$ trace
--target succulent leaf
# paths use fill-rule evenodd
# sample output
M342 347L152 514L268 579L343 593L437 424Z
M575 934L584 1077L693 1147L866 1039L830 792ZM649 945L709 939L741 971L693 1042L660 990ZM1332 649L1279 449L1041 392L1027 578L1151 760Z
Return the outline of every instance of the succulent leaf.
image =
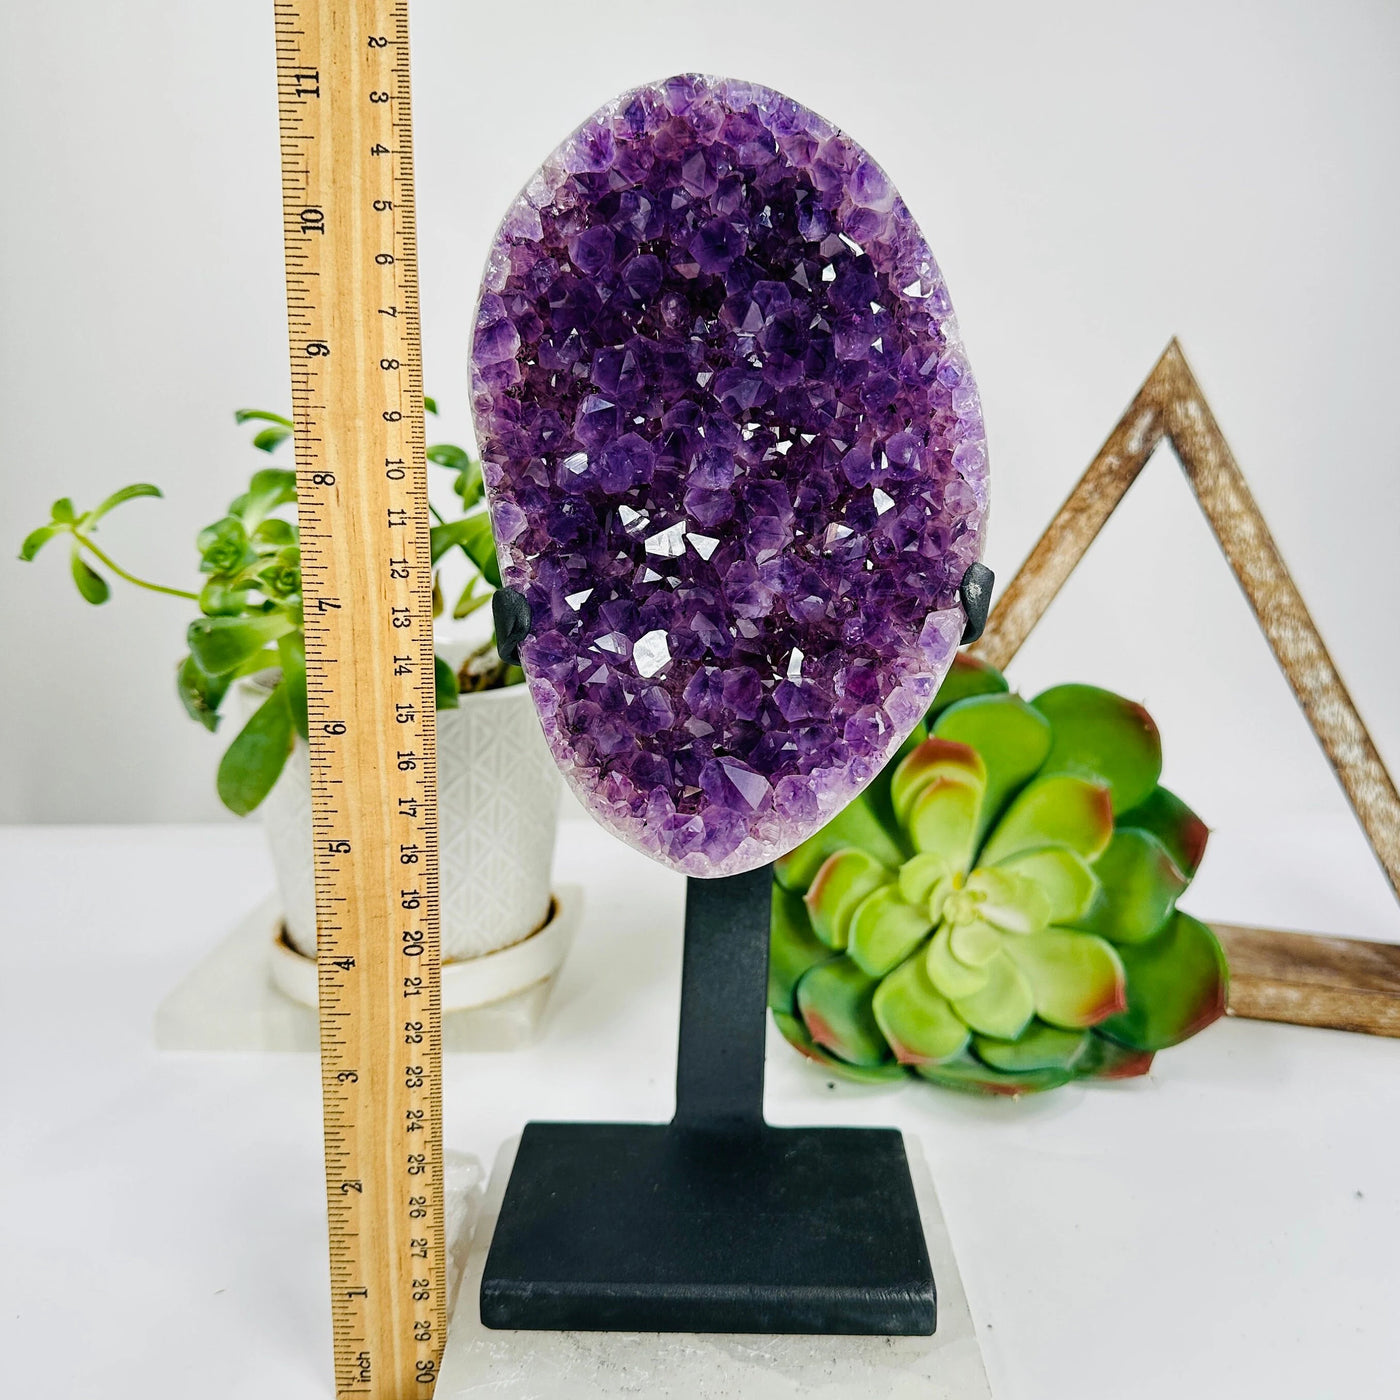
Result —
M1180 870L1189 878L1194 877L1203 857L1210 829L1180 798L1159 784L1143 802L1120 816L1117 823L1120 828L1137 828L1150 832L1163 844Z
M984 966L973 967L963 962L954 955L951 945L951 927L943 925L929 944L926 956L926 968L931 982L937 990L951 1001L972 995L986 986L990 975Z
M813 1041L849 1064L868 1067L880 1065L890 1059L890 1050L881 1034L872 1009L873 995L879 980L867 976L848 958L833 958L810 968L798 981L795 993L795 1005Z
M1098 1032L1090 1032L1090 1044L1083 1058L1077 1067L1077 1073L1084 1076L1109 1080L1129 1079L1144 1076L1149 1072L1154 1058L1153 1052L1134 1050L1116 1043Z
M845 848L830 856L819 869L804 898L814 932L828 946L839 951L847 947L849 924L856 908L866 896L891 879L891 872L880 862L866 852L856 848Z
M1063 845L1092 861L1106 848L1114 829L1109 790L1103 783L1068 774L1057 774L1037 777L1019 793L992 832L979 858L982 865L998 864L1013 855L1047 845Z
M930 724L946 709L959 702L973 696L1008 692L1009 686L1005 678L997 669L965 652L958 652L926 714L926 722Z
M936 852L956 872L965 872L972 862L982 793L980 787L952 776L938 777L918 793L909 816L908 831L917 852Z
M980 840L1012 794L1040 770L1053 746L1050 721L1018 696L1009 694L990 694L962 700L942 712L932 730L936 737L969 746L982 758L986 772L985 792L976 835Z
M1004 1041L980 1035L973 1037L972 1047L976 1056L992 1068L1011 1073L1041 1070L1075 1070L1088 1051L1092 1037L1088 1030L1066 1030L1035 1019L1016 1041Z
M1034 997L1030 983L1004 949L1000 949L985 966L987 981L979 990L953 1001L954 1010L972 1030L1001 1039L1014 1040L1024 1031L1035 1011Z
M883 1084L904 1079L907 1075L906 1069L896 1062L887 1062L873 1066L857 1066L848 1064L815 1043L798 1017L774 1010L774 1020L780 1032L789 1043L802 1054L839 1077L861 1084Z
M1107 782L1111 791L1114 813L1126 811L1144 800L1156 786L1162 765L1160 734L1154 721L1143 706L1095 686L1061 685L1041 693L1030 703L1048 720L1053 729L1053 740L1043 771L1070 773Z
M1051 904L1049 893L1033 879L1005 865L979 867L968 876L965 887L977 901L976 909L982 919L1008 932L1023 934L1041 930L1051 921Z
M919 852L901 865L898 874L899 891L909 904L926 904L935 886L952 872L945 857L937 852Z
M219 722L218 708L234 678L230 673L217 677L210 676L201 670L192 655L185 655L177 670L177 690L187 713L213 733Z
M822 865L836 852L849 848L860 848L891 869L898 869L908 854L880 820L871 806L868 790L852 801L832 821L775 863L775 878L785 887L800 893L807 891Z
M832 950L818 939L813 932L805 903L799 895L784 888L775 881L772 890L771 934L768 977L768 1005L776 1012L792 1013L795 993L796 984L811 967L832 957Z
M1045 846L1018 853L985 870L1010 871L1031 881L1044 896L1048 906L1047 923L1072 925L1092 908L1100 890L1099 880L1094 869L1076 852L1065 846Z
M970 969L987 969L1002 950L1002 938L999 932L989 924L978 920L950 925L950 948L955 958Z
M1032 990L1036 1013L1045 1021L1063 1028L1075 1029L1097 1025L1126 1006L1124 966L1112 945L1094 935L1051 929L1040 933L1004 941L1007 956L1018 966Z
M992 1068L969 1052L943 1064L915 1066L915 1073L922 1078L947 1088L986 1095L1017 1097L1029 1093L1041 1092L1062 1086L1076 1077L1076 1070L1050 1069L1035 1069L1011 1073Z
M80 594L89 604L101 605L110 599L110 586L102 575L96 572L83 558L75 545L71 557L71 573Z
M225 751L217 772L217 790L224 805L237 815L244 817L259 805L275 783L291 751L294 737L293 717L285 685L278 684Z
M884 976L902 962L932 931L932 922L925 906L916 906L905 902L896 885L888 884L879 887L866 896L853 911L848 930L848 956L865 972L874 977Z
M190 624L187 633L187 642L198 666L209 676L228 674L278 638L294 630L297 624L287 613L279 611L240 617L201 617Z
M890 793L895 817L899 822L907 824L916 801L927 788L940 781L957 782L972 788L980 794L985 790L986 768L977 752L966 745L930 737L921 743L898 764L891 779Z
M1162 931L1145 943L1124 946L1119 950L1127 976L1127 1009L1101 1024L1100 1032L1129 1049L1144 1051L1162 1050L1190 1037L1224 1014L1228 985L1228 969L1220 944L1209 927L1178 910Z
M960 1054L969 1043L970 1031L929 978L923 956L912 956L881 981L873 997L873 1013L883 1035L901 1064L920 1065L939 1062Z
M1174 910L1176 900L1189 883L1158 838L1139 828L1119 829L1093 866L1102 887L1102 895L1087 914L1073 921L1076 927L1092 931L1118 944L1141 943L1157 934Z

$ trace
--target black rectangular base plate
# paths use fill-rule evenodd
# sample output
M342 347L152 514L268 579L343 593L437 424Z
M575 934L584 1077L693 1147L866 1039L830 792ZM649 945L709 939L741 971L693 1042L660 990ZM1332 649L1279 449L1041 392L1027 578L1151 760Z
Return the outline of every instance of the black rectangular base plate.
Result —
M930 1335L936 1320L934 1283L902 1138L896 1129L749 1128L729 1131L660 1125L531 1123L524 1131L485 1267L480 1310L486 1327L516 1329L911 1335Z

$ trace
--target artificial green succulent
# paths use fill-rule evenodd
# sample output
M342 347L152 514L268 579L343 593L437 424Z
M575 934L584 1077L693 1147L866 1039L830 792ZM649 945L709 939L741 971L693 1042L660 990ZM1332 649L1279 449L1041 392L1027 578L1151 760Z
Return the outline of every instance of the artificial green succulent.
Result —
M780 1029L799 1050L845 1076L867 1081L917 1076L958 1089L1011 1095L1053 1088L1079 1077L1125 1078L1146 1073L1155 1052L1192 1036L1224 1012L1228 971L1212 930L1175 907L1203 857L1208 829L1180 799L1159 784L1161 749L1157 728L1143 707L1096 687L1065 684L1027 701L1011 693L999 671L960 656L922 723L875 782L828 825L776 864L768 999Z

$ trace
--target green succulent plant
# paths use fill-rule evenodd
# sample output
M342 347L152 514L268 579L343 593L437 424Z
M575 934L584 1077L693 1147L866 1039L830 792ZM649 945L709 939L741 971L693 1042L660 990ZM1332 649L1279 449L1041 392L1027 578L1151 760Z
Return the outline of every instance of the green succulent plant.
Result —
M116 491L91 511L79 512L69 497L53 502L49 521L24 537L19 557L28 563L55 538L69 539L71 574L81 596L93 606L107 603L112 590L102 569L138 588L197 603L200 615L186 629L188 653L177 666L177 690L188 714L212 732L219 725L224 701L238 678L265 674L269 682L265 697L226 749L218 769L217 788L224 805L241 816L255 809L271 790L293 748L295 735L307 738L306 671L298 532L290 511L296 500L295 471L267 466L253 474L246 489L196 539L202 582L196 591L155 583L123 569L93 537L105 515L132 500L162 495L155 485L140 483ZM429 543L434 568L449 551L459 550L469 564L467 582L451 613L460 620L488 602L501 577L485 503L480 463L454 444L437 444L427 448L427 460L452 472L462 515L447 521L434 509ZM472 653L459 669L436 657L436 702L439 709L456 707L460 693L521 682L524 673L499 661L493 639ZM293 437L293 423L282 414L248 408L235 413L235 422L258 424L251 445L272 454ZM444 610L434 573L435 617ZM427 411L436 414L436 403L425 398Z
M1189 1038L1224 1012L1227 966L1213 932L1176 906L1205 853L1207 827L1180 799L1159 784L1162 758L1158 729L1143 707L1097 687L1064 684L1026 701L991 666L960 655L923 722L872 785L824 828L776 864L772 912L769 1003L779 1027L795 1048L841 1075L867 1082L915 1076L956 1089L1011 1095L1050 1089L1081 1077L1125 1078L1146 1073L1155 1052Z

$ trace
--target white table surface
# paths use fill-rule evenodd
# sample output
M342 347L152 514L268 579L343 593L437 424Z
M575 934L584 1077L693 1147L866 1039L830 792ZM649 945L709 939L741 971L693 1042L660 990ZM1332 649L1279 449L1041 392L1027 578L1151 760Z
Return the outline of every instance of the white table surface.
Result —
M32 828L0 830L0 1395L297 1400L328 1396L329 1329L317 1065L311 1055L156 1053L150 1027L158 1001L272 883L259 829L251 825L168 828ZM770 1039L768 1113L775 1123L894 1123L919 1138L939 1190L997 1400L1318 1400L1396 1395L1400 1380L1400 1042L1248 1022L1224 1022L1160 1059L1146 1082L1067 1088L1037 1099L984 1102L917 1085L894 1091L837 1084ZM588 887L584 922L538 1045L512 1054L447 1058L446 1143L489 1161L527 1117L663 1119L670 1114L683 883L583 822L563 824L557 875ZM1186 906L1202 916L1396 939L1396 912L1360 838L1342 818L1218 836Z

